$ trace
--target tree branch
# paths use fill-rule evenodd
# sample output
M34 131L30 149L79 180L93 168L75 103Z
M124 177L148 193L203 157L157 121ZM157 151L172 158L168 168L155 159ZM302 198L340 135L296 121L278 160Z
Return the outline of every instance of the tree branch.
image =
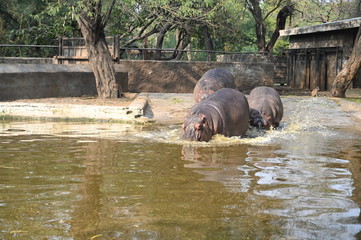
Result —
M152 16L151 18L153 18L146 24L145 24L139 32L138 36L141 36L146 29L155 21L156 17Z
M262 19L265 20L276 10L281 6L282 0L279 0L276 6L277 7L274 7L271 11L267 13L265 17Z
M109 7L107 12L103 18L102 23L103 26L106 26L107 21L108 21L113 8L115 4L115 0L112 0L111 6Z
M94 26L90 23L90 19L87 17L86 17L84 13L82 14L80 14L77 21L79 22L77 23L81 26L85 26L84 27L89 30L94 30Z
M276 26L276 27L274 31L268 44L267 43L266 51L270 53L271 53L276 42L279 36L279 31L284 29L286 24L287 17L292 16L294 10L294 6L292 5L286 5L281 9L277 15Z
M126 47L135 42L139 40L142 40L158 32L159 32L156 26L152 29L152 30L142 36L139 36L132 39L126 42L122 47Z

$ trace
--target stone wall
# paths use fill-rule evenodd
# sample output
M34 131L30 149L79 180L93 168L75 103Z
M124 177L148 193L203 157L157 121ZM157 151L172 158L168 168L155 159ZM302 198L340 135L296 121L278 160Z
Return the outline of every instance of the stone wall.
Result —
M244 63L238 62L234 63L212 62L195 62L161 61L121 61L120 63L124 65L128 72L129 90L135 92L143 92L192 93L195 85L199 78L208 70L214 68L224 68L230 70L234 77L238 89L246 93L256 86L264 85L273 86L273 78L274 72L272 63Z
M61 97L97 96L97 94L94 75L89 65L66 65L44 64L0 64L0 101L31 98ZM123 65L116 65L116 78L118 83L122 85L123 89L127 89L127 73Z
M217 57L217 61L220 62L227 62L231 63L235 62L254 63L262 63L260 64L269 63L273 63L274 68L274 72L273 83L276 85L284 85L288 84L287 81L286 77L287 71L287 57L285 56L267 56L263 54L253 53L246 53L242 54L236 54L218 55Z

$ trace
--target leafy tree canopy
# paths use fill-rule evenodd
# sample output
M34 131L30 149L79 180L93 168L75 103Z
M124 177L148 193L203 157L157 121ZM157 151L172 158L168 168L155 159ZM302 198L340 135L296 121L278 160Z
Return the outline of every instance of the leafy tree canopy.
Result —
M146 38L150 47L162 46L168 48L180 47L189 41L194 49L205 49L211 46L214 50L231 51L257 51L257 41L255 25L256 21L250 10L249 2L256 2L261 10L266 31L266 42L270 39L275 28L277 14L281 8L287 4L293 5L295 9L294 14L287 20L287 27L296 27L316 24L348 18L360 16L360 4L358 0L257 0L206 0L202 1L194 0L117 0L105 30L107 35L120 35L122 46L136 46L143 47ZM0 2L0 39L2 43L33 44L57 44L58 36L77 37L81 36L77 23L76 8L82 8L80 0L5 0ZM288 44L285 40L278 40L274 49L277 53ZM111 0L97 0L102 2L105 10L109 5ZM208 37L212 40L207 42Z

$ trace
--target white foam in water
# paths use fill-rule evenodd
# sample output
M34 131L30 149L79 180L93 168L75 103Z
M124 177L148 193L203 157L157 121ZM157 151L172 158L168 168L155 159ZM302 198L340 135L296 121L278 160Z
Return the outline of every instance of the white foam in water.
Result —
M238 137L226 137L221 135L217 135L208 143L203 143L201 144L207 146L220 145L247 144L268 144L274 142L282 142L296 139L301 134L315 134L323 136L331 136L335 134L332 128L332 126L343 124L348 121L345 117L346 116L341 110L337 109L337 105L334 101L321 98L309 98L293 104L290 112L291 112L285 120L281 122L280 128L266 131L251 127L247 132L246 136L242 138ZM179 139L179 131L176 131L178 135L174 135L175 131L171 132L162 132L162 136L161 140L170 141L181 144L186 144L199 145L200 143L185 141Z
M330 126L328 119L331 117L327 116L330 114L335 115L335 106L330 103L331 102L320 98L308 98L310 99L303 100L297 103L294 107L293 113L289 115L288 120L282 122L279 129L272 129L266 132L263 136L257 137L249 143L256 143L263 144L273 142L280 142L292 140L297 138L301 134L315 134L323 136L331 136L335 134L335 133ZM252 136L255 130L247 132Z
M304 100L300 102L296 105L296 109L294 111L287 126L288 129L292 131L317 131L322 132L328 129L322 124L325 113L324 109L330 109L328 102L320 100L315 98Z

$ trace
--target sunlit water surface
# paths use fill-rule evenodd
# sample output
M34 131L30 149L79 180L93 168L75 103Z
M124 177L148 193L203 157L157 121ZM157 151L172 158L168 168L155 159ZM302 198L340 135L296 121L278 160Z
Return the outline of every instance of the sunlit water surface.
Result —
M341 111L333 101L320 98L306 100L296 98L286 104L284 121L280 129L266 132L250 129L245 138L226 138L218 135L209 143L186 142L180 139L180 126L166 126L148 127L123 124L97 124L45 122L0 122L0 239L355 239L360 238L361 224L360 214L361 194L361 134L360 123Z

